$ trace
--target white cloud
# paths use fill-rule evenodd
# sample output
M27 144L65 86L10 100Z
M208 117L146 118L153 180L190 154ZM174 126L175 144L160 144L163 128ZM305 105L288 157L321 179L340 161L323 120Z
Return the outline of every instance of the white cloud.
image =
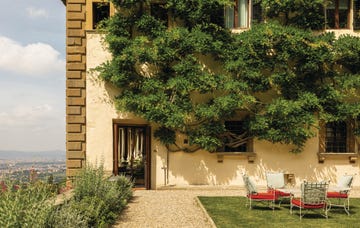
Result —
M24 46L15 41L3 36L0 36L0 70L4 70L20 74L32 76L45 76L55 72L53 71L62 72L65 70L65 61L60 58L60 53L51 46L47 44L41 43L35 43Z
M42 125L41 123L45 123L46 122L53 117L54 113L53 112L53 108L48 104L44 104L40 105L34 106L19 105L12 110L7 112L0 112L0 129L18 128L19 127L24 128L30 127L34 127L33 129Z
M31 7L28 7L26 10L27 13L30 18L47 18L49 17L49 13L44 9Z

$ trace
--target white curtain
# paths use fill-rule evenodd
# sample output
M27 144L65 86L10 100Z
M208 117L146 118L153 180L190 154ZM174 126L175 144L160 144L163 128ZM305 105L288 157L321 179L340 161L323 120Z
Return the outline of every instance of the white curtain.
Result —
M238 5L238 21L239 27L243 28L247 28L248 26L248 8L249 10L248 0L239 0Z

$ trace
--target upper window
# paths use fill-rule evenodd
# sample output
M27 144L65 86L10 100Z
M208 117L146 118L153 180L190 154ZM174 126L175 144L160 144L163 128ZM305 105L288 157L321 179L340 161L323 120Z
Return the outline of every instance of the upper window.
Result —
M236 0L234 6L228 7L225 8L225 24L226 28L248 28L250 27L250 23L256 22L260 22L262 19L262 14L261 10L260 3L255 3L251 4L249 0Z
M107 2L93 2L93 7L92 5L93 13L93 29L96 29L99 24L102 20L107 19L110 17L110 4Z
M332 29L339 29L348 28L350 27L349 22L350 24L350 0L330 0L326 8L326 27Z
M341 121L343 122L335 122L327 123L326 126L325 147L326 152L333 152L342 153L347 152L347 126L346 122Z

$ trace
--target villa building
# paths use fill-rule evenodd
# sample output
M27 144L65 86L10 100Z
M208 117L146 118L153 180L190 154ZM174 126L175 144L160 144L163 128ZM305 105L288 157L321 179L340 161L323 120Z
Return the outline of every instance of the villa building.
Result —
M222 152L210 153L204 150L193 153L178 152L170 154L163 145L153 137L153 130L157 127L150 123L129 113L116 111L113 98L117 95L117 89L101 80L93 69L112 57L102 43L102 36L96 29L97 24L103 19L114 14L115 8L107 0L62 0L66 6L66 142L66 154L67 176L72 177L87 163L97 164L102 163L109 174L122 174L134 176L136 184L147 189L154 189L166 186L214 185L229 186L243 186L242 174L246 172L258 182L266 185L265 171L284 171L289 184L299 184L303 179L318 180L328 179L334 182L343 174L357 174L360 170L359 164L360 140L351 132L357 122L353 121L334 124L323 124L316 137L308 140L301 154L289 154L290 146L254 139L236 150L224 148ZM327 23L326 29L333 31L337 34L351 34L360 37L360 0L334 0L325 11ZM250 28L253 21L261 21L261 7L250 0L236 0L236 7L224 9L224 25L235 32ZM238 132L241 126L237 121L226 121L225 125L233 132ZM189 142L185 136L177 135L177 141L185 146ZM360 178L355 178L353 186L360 187ZM151 9L156 9L161 3L157 0Z

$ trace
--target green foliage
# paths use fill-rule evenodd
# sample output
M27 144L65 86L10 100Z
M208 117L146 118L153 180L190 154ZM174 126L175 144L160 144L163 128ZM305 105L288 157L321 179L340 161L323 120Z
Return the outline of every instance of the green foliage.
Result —
M56 228L69 227L105 227L114 222L120 212L126 205L128 201L132 196L132 182L123 176L118 176L111 181L104 177L104 171L102 167L98 168L88 166L80 173L75 182L74 197L62 205L54 206L54 197L55 195L53 185L47 184L41 182L31 183L22 183L18 185L10 181L6 181L7 190L0 191L0 227L51 227Z
M65 202L64 204L54 208L49 217L48 226L48 227L57 228L87 228L90 221L90 218L86 216L82 208L74 207L72 202L72 201L68 202Z
M196 145L212 152L223 146L223 135L226 131L224 120L235 118L242 112L247 126L246 137L254 137L275 142L295 145L294 152L299 152L307 140L315 135L317 124L317 117L326 121L342 120L358 117L360 111L359 94L360 38L345 36L338 39L331 33L316 35L307 29L323 29L323 15L319 13L325 3L321 0L281 1L271 1L263 0L261 4L266 10L266 17L272 19L281 18L280 22L271 22L252 26L252 29L241 33L232 33L223 27L223 8L233 2L225 0L169 0L164 6L173 25L167 28L162 21L146 11L150 3L146 1L113 1L115 5L123 8L108 21L104 31L113 59L98 68L101 78L121 89L116 99L117 108L131 112L159 126L154 136L166 145L175 143L175 131L188 135L190 145Z
M40 182L32 184L24 184L18 187L17 189L10 186L14 186L14 182L7 182L8 190L4 192L0 193L0 227L45 227L47 223L50 214L52 210L52 200L53 193L51 193L50 188L45 184L40 183Z
M265 16L271 19L280 19L286 25L291 25L302 28L314 29L318 30L323 29L325 25L324 8L327 0L284 0L280 1L268 0L257 0L260 1L262 6L265 11Z
M74 198L62 205L53 211L54 220L52 220L51 227L75 227L75 223L79 227L105 227L109 224L113 223L117 217L119 212L124 208L128 201L132 196L132 182L123 176L117 177L114 181L110 181L104 177L104 171L102 166L97 168L87 165L77 177L74 183ZM61 218L66 218L65 220Z

